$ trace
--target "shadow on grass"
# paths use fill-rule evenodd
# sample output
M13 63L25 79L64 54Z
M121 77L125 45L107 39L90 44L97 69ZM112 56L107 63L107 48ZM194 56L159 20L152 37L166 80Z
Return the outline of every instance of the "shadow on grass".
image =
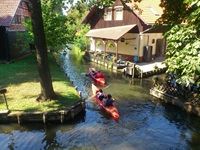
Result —
M55 85L54 91L56 92L56 98L49 101L41 102L37 102L36 100L41 91L37 88L41 88L39 82L39 78L37 70L37 63L36 59L35 54L28 56L19 61L15 61L9 64L0 64L0 78L5 79L0 81L0 88L5 87L10 88L8 102L9 107L11 111L44 111L49 110L64 109L69 106L73 104L80 99L76 90L72 86L70 82L60 67L56 63L53 57L49 55L49 63L51 71L52 76L53 86ZM0 110L3 104L0 103ZM1 97L0 100L1 102Z
M29 103L27 103L19 107L19 109L13 108L11 108L11 111L22 111L26 112L41 111L46 111L61 110L69 108L70 106L74 104L80 100L81 100L77 95L73 94L69 94L66 96L61 95L57 93L56 96L56 98L51 100L44 101L44 102L34 100L36 101Z
M37 68L36 59L34 55L30 55L21 60L17 61L10 62L9 64L0 64L0 73L1 71L0 78L5 80L0 80L0 85L6 87L10 85L10 84L14 84L17 85L26 82L33 81L37 81L38 83L39 79L38 77Z
M8 64L0 64L0 73L1 71L0 78L4 80L0 80L0 88L9 86L11 84L15 84L16 86L22 83L31 82L40 82L38 73L37 62L35 54L32 54L20 60L11 62ZM49 64L52 77L53 80L54 78L54 81L60 81L64 79L65 78L66 80L66 77L62 71L62 70L58 65L54 59L50 54L49 59Z

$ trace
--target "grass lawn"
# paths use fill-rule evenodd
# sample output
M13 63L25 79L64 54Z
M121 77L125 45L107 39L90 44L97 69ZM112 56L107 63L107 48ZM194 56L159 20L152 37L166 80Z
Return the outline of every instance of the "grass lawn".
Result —
M37 102L36 99L40 93L41 90L40 85L38 72L37 67L36 54L31 55L26 57L20 60L11 62L7 64L0 64L0 89L7 88L6 98L8 103L9 110L18 112L19 111L38 111L55 110L65 108L70 106L78 100L81 100L77 92L71 84L71 83L67 77L59 67L52 56L49 56L49 63L50 67L54 90L57 96L56 98L45 102ZM6 105L4 102L2 93L0 95L0 110L6 110Z

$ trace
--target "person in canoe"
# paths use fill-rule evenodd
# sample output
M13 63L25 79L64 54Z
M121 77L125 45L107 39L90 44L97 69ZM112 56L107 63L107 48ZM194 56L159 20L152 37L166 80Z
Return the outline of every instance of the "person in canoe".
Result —
M64 49L62 52L63 55L66 55L67 53L66 49L65 51Z
M95 78L103 78L104 77L102 73L101 74L100 70L95 74Z
M112 106L114 102L114 99L113 99L111 94L108 94L106 99L105 102L105 106Z
M91 73L92 75L96 75L98 73L96 71L92 70Z
M102 88L101 90L100 88L98 92L97 90L97 96L101 102L104 98L106 98L104 93L103 92Z

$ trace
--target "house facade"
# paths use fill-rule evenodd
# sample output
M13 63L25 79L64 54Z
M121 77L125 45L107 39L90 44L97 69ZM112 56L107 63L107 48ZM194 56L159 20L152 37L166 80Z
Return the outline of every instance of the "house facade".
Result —
M124 58L129 61L136 62L149 62L157 57L164 56L166 52L166 43L163 34L164 26L158 27L154 27L156 21L162 14L162 9L159 5L161 0L153 0L143 1L140 3L125 3L120 0L116 0L110 7L106 7L102 9L95 7L94 6L81 23L90 24L91 30L85 35L91 40L90 49L92 51L99 51L104 53L113 54L118 58L120 55ZM135 9L137 7L140 9Z
M25 18L29 18L30 16L30 10L28 4L28 0L0 0L0 60L3 60L8 61L15 58L20 57L18 56L22 55L21 51L16 45L18 44L16 40L17 37L16 36L17 32L25 32L25 28L23 25Z

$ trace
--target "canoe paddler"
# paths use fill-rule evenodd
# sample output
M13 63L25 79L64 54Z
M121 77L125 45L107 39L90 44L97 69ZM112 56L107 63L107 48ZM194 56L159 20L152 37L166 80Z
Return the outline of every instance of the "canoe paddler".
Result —
M103 75L100 71L100 70L95 74L95 78L103 78Z
M97 91L97 96L100 100L101 101L105 98L105 94L104 94L102 89L99 89L99 91Z
M112 106L114 101L112 98L112 96L113 95L109 94L108 93L107 98L105 102L105 106Z

